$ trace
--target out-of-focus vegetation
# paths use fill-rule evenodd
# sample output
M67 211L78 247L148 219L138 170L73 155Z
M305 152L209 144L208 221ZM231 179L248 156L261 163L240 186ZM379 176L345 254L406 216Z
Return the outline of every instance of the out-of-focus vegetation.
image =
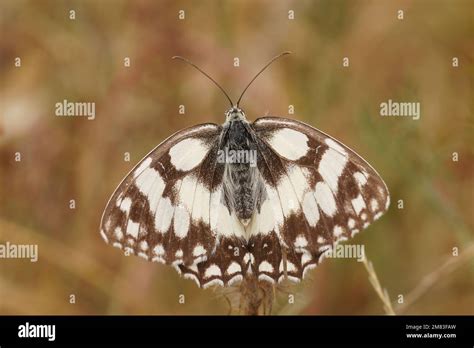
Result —
M248 92L242 104L250 120L266 114L298 118L336 137L367 159L385 179L393 198L389 213L356 237L354 243L364 243L380 282L394 301L416 288L425 275L437 270L450 258L455 247L461 254L473 241L474 212L473 85L473 3L469 1L199 1L26 1L4 0L0 3L1 32L0 37L0 243L39 244L39 261L0 259L0 314L226 314L227 302L211 290L199 290L192 281L182 279L172 268L129 257L102 242L98 229L101 213L112 191L134 164L165 137L181 128L204 122L223 123L227 102L213 84L188 66L170 59L174 55L184 55L209 73L235 97L256 71L272 56L288 49L294 53L266 71ZM382 314L382 303L372 288L362 262L329 259L311 273L311 278L289 290L295 294L295 304L287 304L287 294L280 292L274 313L300 314ZM403 311L412 314L474 314L474 262L470 259L443 273L425 293ZM65 100L96 102L96 119L55 117L55 103ZM379 116L379 104L388 100L421 102L421 119ZM342 67L343 57L349 57L350 67ZM404 10L404 20L397 19L397 10ZM178 294L185 294L185 304L178 303ZM453 56L459 58L459 67L452 67ZM287 115L290 103L295 109L295 115ZM179 104L185 105L185 115L178 113ZM74 211L69 208L71 198L77 202ZM21 57L21 67L15 67L15 57ZM126 151L132 156L130 162L123 161ZM185 11L185 20L178 19L180 9ZM124 67L124 58L130 57L130 67ZM240 59L240 67L233 66L235 56ZM15 162L15 153L21 153L21 162ZM289 11L294 10L294 20L288 19ZM458 153L459 161L453 162L453 152ZM70 10L75 10L75 20L70 19ZM398 200L403 200L403 209L398 209ZM69 302L72 293L76 304Z

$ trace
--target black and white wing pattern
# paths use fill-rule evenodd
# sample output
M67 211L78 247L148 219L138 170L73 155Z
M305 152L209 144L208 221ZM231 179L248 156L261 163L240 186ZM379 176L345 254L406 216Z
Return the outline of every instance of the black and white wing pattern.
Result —
M222 203L222 183L224 164L217 162L217 152L222 127L214 124L202 124L176 133L160 144L138 163L119 185L108 202L101 220L101 236L109 244L120 249L129 254L135 254L147 260L171 265L181 274L196 281L199 286L227 285L242 279L245 244L243 240L243 228Z
M266 188L267 195L261 206L261 210L255 213L252 223L251 239L260 252L254 252L255 267L260 280L279 281L286 278L296 282L302 279L307 271L313 268L321 261L325 254L339 242L347 240L376 220L388 209L390 203L389 192L383 180L371 166L352 150L328 135L310 126L298 121L275 117L265 117L255 121L252 126L257 135L258 151L260 158L258 166Z
M302 279L307 271L317 265L326 253L337 243L348 239L377 219L389 208L389 195L386 185L373 168L354 152L336 140L312 127L297 121L273 117L261 118L252 123L247 122L241 110L231 110L241 117L227 122L223 125L203 124L183 130L171 136L149 153L125 178L112 195L102 216L101 235L106 242L130 254L135 254L148 260L171 265L186 278L193 279L201 288L213 285L229 286L245 279L275 283L287 279L297 282ZM246 164L231 165L218 159L218 152L231 147L256 152L256 169Z

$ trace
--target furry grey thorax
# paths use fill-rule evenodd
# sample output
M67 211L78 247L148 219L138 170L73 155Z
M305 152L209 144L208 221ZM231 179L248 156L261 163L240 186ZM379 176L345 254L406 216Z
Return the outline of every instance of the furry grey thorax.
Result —
M246 227L249 223L255 210L260 210L260 206L265 196L265 190L263 180L259 172L258 167L249 163L225 163L223 180L224 198L224 202L232 215L233 211L242 224ZM258 153L256 138L254 131L247 120L243 111L236 106L226 112L226 121L223 125L220 142L220 150L225 150L244 151ZM258 162L258 154L256 157Z

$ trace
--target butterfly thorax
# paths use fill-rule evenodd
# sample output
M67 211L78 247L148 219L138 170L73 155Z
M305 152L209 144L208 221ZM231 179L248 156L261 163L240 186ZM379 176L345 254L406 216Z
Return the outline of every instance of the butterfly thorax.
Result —
M223 185L224 189L224 202L232 215L233 212L243 225L247 226L255 210L259 208L263 196L264 188L257 166L257 145L254 132L241 109L233 108L226 113L227 118L226 122L223 126L223 137L220 150L225 154L222 158L225 160L224 169Z

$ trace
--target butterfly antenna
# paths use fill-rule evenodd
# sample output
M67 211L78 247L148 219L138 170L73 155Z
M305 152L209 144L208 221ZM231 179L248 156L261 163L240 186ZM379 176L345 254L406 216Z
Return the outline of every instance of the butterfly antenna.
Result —
M192 66L199 71L214 83L224 94L228 100L232 108L234 105L231 99L224 89L210 76L205 72L193 63L187 59L183 57L179 56L173 56L172 59L178 59L183 61L187 63Z
M258 72L248 84L243 91L238 100L236 106L238 107L243 96L247 90L250 86L262 72L276 60L283 56L290 54L292 53L290 51L286 51L274 57Z

